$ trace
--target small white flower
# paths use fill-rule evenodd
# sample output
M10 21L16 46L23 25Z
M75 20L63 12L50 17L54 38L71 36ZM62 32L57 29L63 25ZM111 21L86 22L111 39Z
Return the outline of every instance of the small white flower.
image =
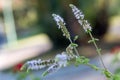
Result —
M77 7L72 4L68 5L71 7L74 14L77 20L78 19L79 20L80 19L84 19L84 14L82 14L82 13Z
M61 28L60 22L62 22L65 26L65 23L63 19L63 18L58 15L54 14L52 14L53 17L57 24L59 29Z
M78 20L78 22L81 26L83 23L83 21L82 20Z
M61 66L66 67L67 65L67 61L68 57L66 53L64 52L60 53L62 54L57 54L55 57L56 62Z
M92 29L90 25L87 20L84 20L83 23L83 28L87 33L87 30L90 30L91 32Z

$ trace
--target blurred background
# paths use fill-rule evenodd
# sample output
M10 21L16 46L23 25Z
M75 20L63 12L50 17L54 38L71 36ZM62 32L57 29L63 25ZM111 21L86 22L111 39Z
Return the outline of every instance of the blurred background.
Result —
M0 0L0 72L0 79L3 80L18 80L18 77L22 80L21 76L21 74L24 79L24 77L19 71L19 67L27 60L40 58L45 59L51 58L55 56L55 54L62 52L69 45L69 41L64 37L62 36L62 32L56 28L58 27L50 14L55 13L61 15L64 19L67 24L67 28L70 32L72 39L76 36L74 35L78 35L81 37L75 42L79 45L78 49L80 53L80 55L83 55L91 59L91 63L95 64L99 66L101 65L97 62L97 57L95 49L93 45L92 44L88 44L87 42L90 38L86 34L75 18L69 6L71 3L75 5L80 9L82 10L85 15L85 19L87 19L91 24L93 30L92 34L97 38L101 40L97 43L102 49L103 58L105 58L105 62L112 71L114 71L114 69L110 67L112 60L120 51L120 8L119 10L120 5L120 1L118 0ZM75 67L71 66L67 68L65 68L57 73L47 77L50 79L45 78L48 80L63 80L62 76L68 80L70 80L69 79L71 75L71 80L89 80L90 78L96 80L104 80L104 76L101 76L99 72L96 75L96 72L91 70L90 68L84 66L80 66L80 67L76 69ZM38 75L42 71L32 72L32 76L38 76L36 78L39 80ZM29 77L25 80L37 80L35 79L31 79L29 78L30 74L26 75L24 72L24 74ZM84 76L88 76L89 78L88 79ZM87 69L86 73L85 74L85 70ZM73 74L72 76L72 71L74 72ZM68 76L64 75L68 74ZM82 74L83 76L79 76Z

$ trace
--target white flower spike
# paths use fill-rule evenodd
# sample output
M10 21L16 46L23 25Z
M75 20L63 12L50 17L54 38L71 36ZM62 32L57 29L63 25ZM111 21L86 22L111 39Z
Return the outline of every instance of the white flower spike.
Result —
M56 14L52 14L53 17L57 24L59 29L61 29L62 33L63 31L63 36L64 36L68 39L70 39L70 35L65 25L66 24L63 19L63 18Z
M78 21L79 24L83 26L83 28L85 31L86 33L89 29L90 32L92 29L90 25L87 21L88 20L84 20L84 13L83 15L82 11L81 11L74 5L72 4L68 5L72 8L72 12L73 12L75 17Z
M77 7L72 4L68 5L71 7L74 14L77 20L78 19L79 20L80 19L84 19L84 15Z
M63 18L56 14L52 14L53 17L57 24L59 29L61 28L60 22L62 22L65 26L65 23L63 19Z

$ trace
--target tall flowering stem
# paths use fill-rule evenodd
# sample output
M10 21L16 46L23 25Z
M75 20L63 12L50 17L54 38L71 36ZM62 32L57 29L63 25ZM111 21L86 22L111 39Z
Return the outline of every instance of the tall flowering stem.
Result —
M106 71L111 74L107 69L103 61L101 53L101 49L99 48L98 47L96 43L97 40L98 42L98 39L94 38L92 34L91 35L92 27L90 26L90 22L89 24L88 21L84 19L84 13L83 15L82 11L80 11L77 7L72 4L68 5L72 8L72 12L73 12L75 17L78 21L78 22L82 27L83 25L83 30L84 28L85 32L89 34L91 38L92 39L87 42L89 43L93 43L96 49L97 53L99 56L101 63L103 66L105 70Z
M89 31L87 31L91 38L92 39L87 42L89 43L93 43L99 56L102 64L103 64L103 66L106 70L106 67L103 61L101 53L101 49L99 48L98 47L96 43L97 39L95 39L91 33L91 31L87 30Z
M52 14L52 15L58 26L58 29L61 29L62 33L63 31L63 36L64 36L69 40L71 44L66 48L66 53L67 53L69 57L68 60L71 60L69 61L74 60L75 60L75 65L77 66L81 64L84 64L90 66L90 67L94 65L90 64L92 65L88 65L89 63L89 59L86 58L82 56L79 56L78 50L76 48L78 45L74 43L73 42L67 29L65 25L66 24L63 19L63 17L62 19L59 15L55 14ZM82 22L84 26L84 29L88 30L86 29L91 30L91 27L89 27L87 20L83 20L83 22ZM83 19L84 17L84 15L79 16L78 14L76 17ZM75 56L73 51L75 51L76 55ZM81 14L82 14L79 10L78 12ZM91 67L94 68L96 71L95 67ZM80 20L79 21L81 24Z
M69 40L72 45L73 43L73 42L70 36L70 34L65 25L66 24L63 19L63 18L56 14L52 14L52 15L58 26L58 29L61 29L62 33L63 31L63 36L64 36ZM76 47L73 47L75 52L77 56L79 56L78 49L77 51Z

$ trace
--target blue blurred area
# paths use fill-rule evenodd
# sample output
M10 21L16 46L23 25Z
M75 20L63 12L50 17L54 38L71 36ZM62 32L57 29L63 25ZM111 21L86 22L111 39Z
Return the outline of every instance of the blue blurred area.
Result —
M4 34L0 34L0 45L2 45L6 43L6 38Z

